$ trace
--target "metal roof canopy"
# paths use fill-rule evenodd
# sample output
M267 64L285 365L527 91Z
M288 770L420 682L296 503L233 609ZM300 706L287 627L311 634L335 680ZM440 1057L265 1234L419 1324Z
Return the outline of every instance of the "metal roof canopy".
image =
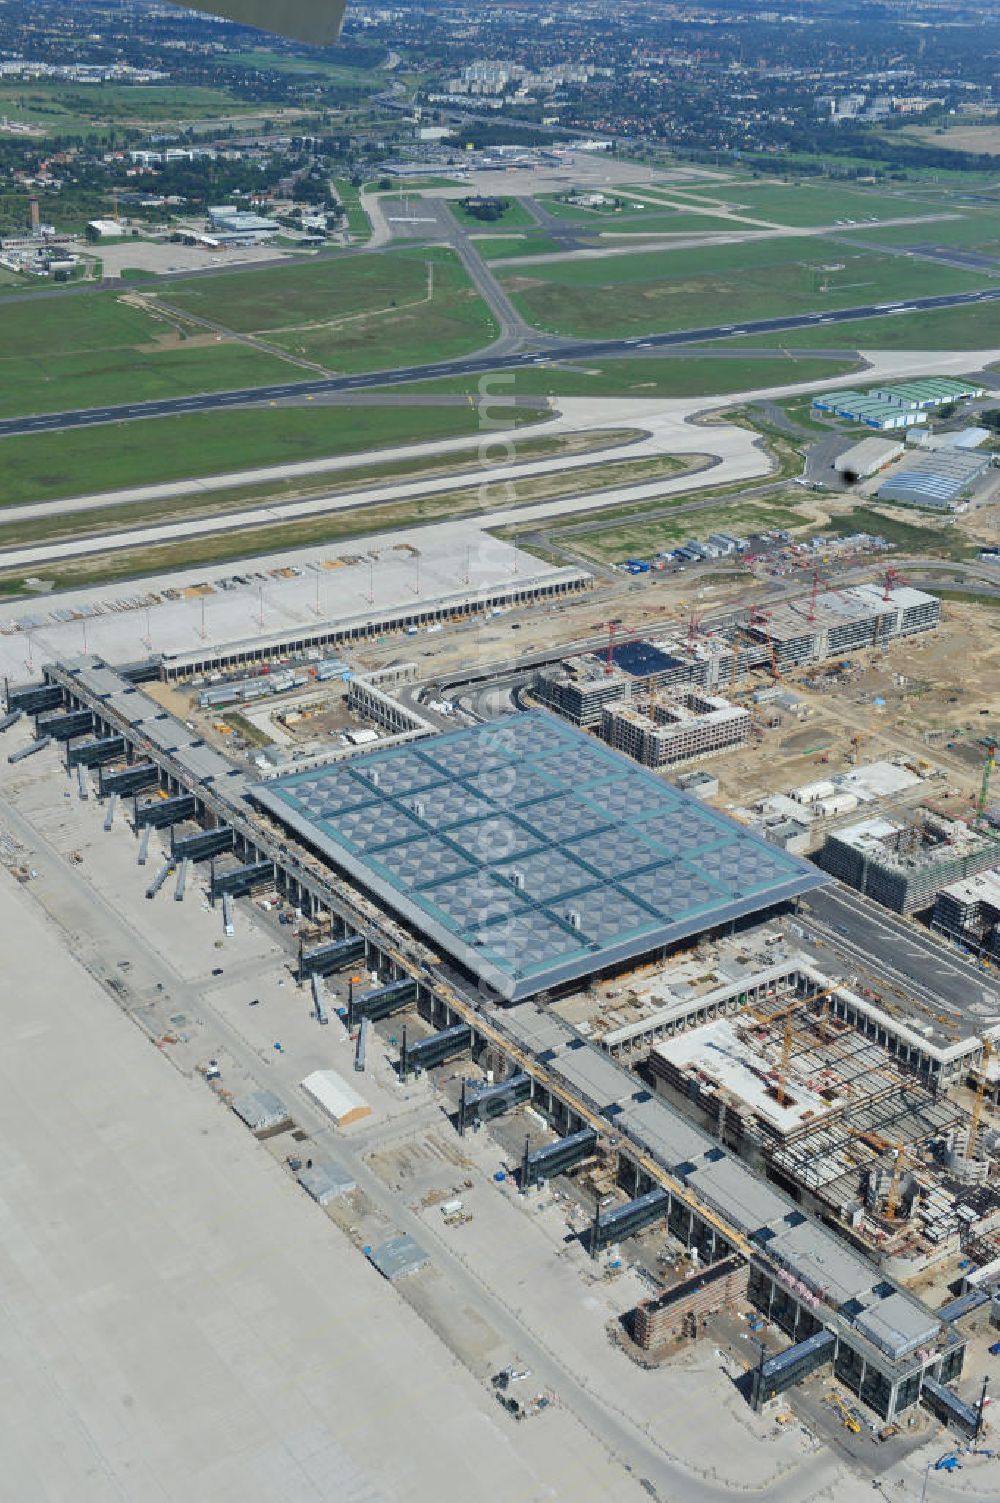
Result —
M368 1253L373 1265L390 1283L416 1272L429 1262L428 1255L412 1236L406 1234L386 1240Z
M271 1091L259 1090L235 1098L232 1103L233 1112L255 1132L264 1131L290 1120L288 1111L283 1101Z
M813 866L772 845L584 733L540 710L491 722L255 785L251 791L256 802L500 995L515 1000L583 977L802 894L828 880Z
M325 1205L331 1200L356 1189L355 1180L346 1170L332 1161L323 1159L314 1163L312 1167L303 1168L297 1175L298 1182L319 1205Z

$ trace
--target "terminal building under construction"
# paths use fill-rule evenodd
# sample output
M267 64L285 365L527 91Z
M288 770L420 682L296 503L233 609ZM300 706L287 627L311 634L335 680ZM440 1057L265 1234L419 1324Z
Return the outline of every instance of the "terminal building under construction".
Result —
M730 1131L707 1128L636 1075L621 1049L563 1019L557 1004L647 962L654 969L682 945L741 935L827 881L824 874L543 711L523 713L257 781L204 743L142 686L159 672L155 662L120 671L93 657L46 664L43 682L10 690L7 710L35 720L36 746L64 745L66 764L110 801L161 790L171 819L194 821L193 831L171 839L169 862L217 860L208 889L227 906L265 881L315 923L323 942L299 956L299 980L349 967L379 978L349 1002L349 1018L378 1020L411 1008L432 1031L407 1050L425 1068L460 1049L480 1062L488 1083L463 1088L457 1128L529 1102L566 1144L576 1134L589 1154L595 1138L613 1163L619 1196L612 1208L598 1202L589 1237L594 1256L659 1223L706 1271L704 1284L683 1294L684 1313L691 1317L746 1279L747 1296L790 1340L787 1358L758 1384L758 1398L824 1365L888 1422L930 1395L960 1416L967 1406L942 1386L961 1374L966 1340L954 1322L910 1293L851 1237L732 1151ZM842 993L836 1000L832 1033L864 1032L864 1008ZM899 1029L900 1053L919 1076L929 1046L921 1033ZM815 1006L818 984L798 967L787 988L795 1005ZM669 1299L646 1314L650 1341L678 1316ZM746 1004L750 978L739 983L733 1010ZM762 985L765 998L780 990L774 977Z
M752 671L769 668L775 672L888 645L891 641L934 629L940 618L940 599L920 590L891 581L884 585L861 585L841 590L820 591L766 611L741 612L699 623L695 631L662 640L613 642L606 653L581 654L542 668L536 673L532 690L539 701L576 725L599 730L605 708L631 701L639 687L677 693L700 688L712 694L743 687Z

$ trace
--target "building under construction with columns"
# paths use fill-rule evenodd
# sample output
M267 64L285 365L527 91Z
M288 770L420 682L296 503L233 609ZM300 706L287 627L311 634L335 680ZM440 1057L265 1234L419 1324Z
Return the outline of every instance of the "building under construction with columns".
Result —
M953 889L954 885L1000 864L1000 837L992 827L972 825L923 806L908 816L876 816L829 833L816 860L827 872L897 913L910 914L930 908L943 888Z
M749 639L772 648L779 670L844 656L856 651L886 646L893 640L934 629L940 620L940 599L906 585L891 583L885 587L867 584L840 590L817 591L801 600L783 604L763 612L751 612L744 630Z

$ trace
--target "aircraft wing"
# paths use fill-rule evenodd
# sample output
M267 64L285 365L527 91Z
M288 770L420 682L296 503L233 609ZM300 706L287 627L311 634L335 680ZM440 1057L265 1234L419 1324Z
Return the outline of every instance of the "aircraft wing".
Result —
M335 43L339 35L347 0L193 0L177 0L185 8L227 18L245 25L310 44L323 45Z

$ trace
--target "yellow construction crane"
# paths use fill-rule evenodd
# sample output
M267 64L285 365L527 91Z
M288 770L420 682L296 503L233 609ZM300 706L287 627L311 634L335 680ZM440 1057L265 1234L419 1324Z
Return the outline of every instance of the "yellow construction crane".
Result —
M781 1007L770 1013L757 1007L749 1009L751 1016L763 1024L772 1025L784 1019L781 1051L776 1075L775 1096L781 1106L789 1105L789 1099L786 1089L786 1083L791 1056L793 1039L796 1030L792 1016L804 1007L829 997L838 989L834 985L806 997L797 995Z
M971 1114L965 1157L968 1160L972 1158L976 1147L988 1078L988 1066L993 1050L992 1040L985 1036L982 1040L982 1053L974 1102Z
M902 1181L902 1175L906 1157L906 1149L900 1142L893 1145L896 1155L889 1189L886 1200L885 1212L887 1219L894 1220L897 1214Z
M861 1425L841 1397L835 1391L830 1393L830 1402L838 1409L843 1425L853 1433L860 1433Z
M887 1219L892 1220L896 1217L899 1206L903 1171L908 1161L913 1162L912 1156L906 1144L900 1141L888 1139L881 1134L872 1130L847 1128L847 1137L857 1138L879 1155L891 1150L895 1153L895 1157L885 1204L885 1214Z

